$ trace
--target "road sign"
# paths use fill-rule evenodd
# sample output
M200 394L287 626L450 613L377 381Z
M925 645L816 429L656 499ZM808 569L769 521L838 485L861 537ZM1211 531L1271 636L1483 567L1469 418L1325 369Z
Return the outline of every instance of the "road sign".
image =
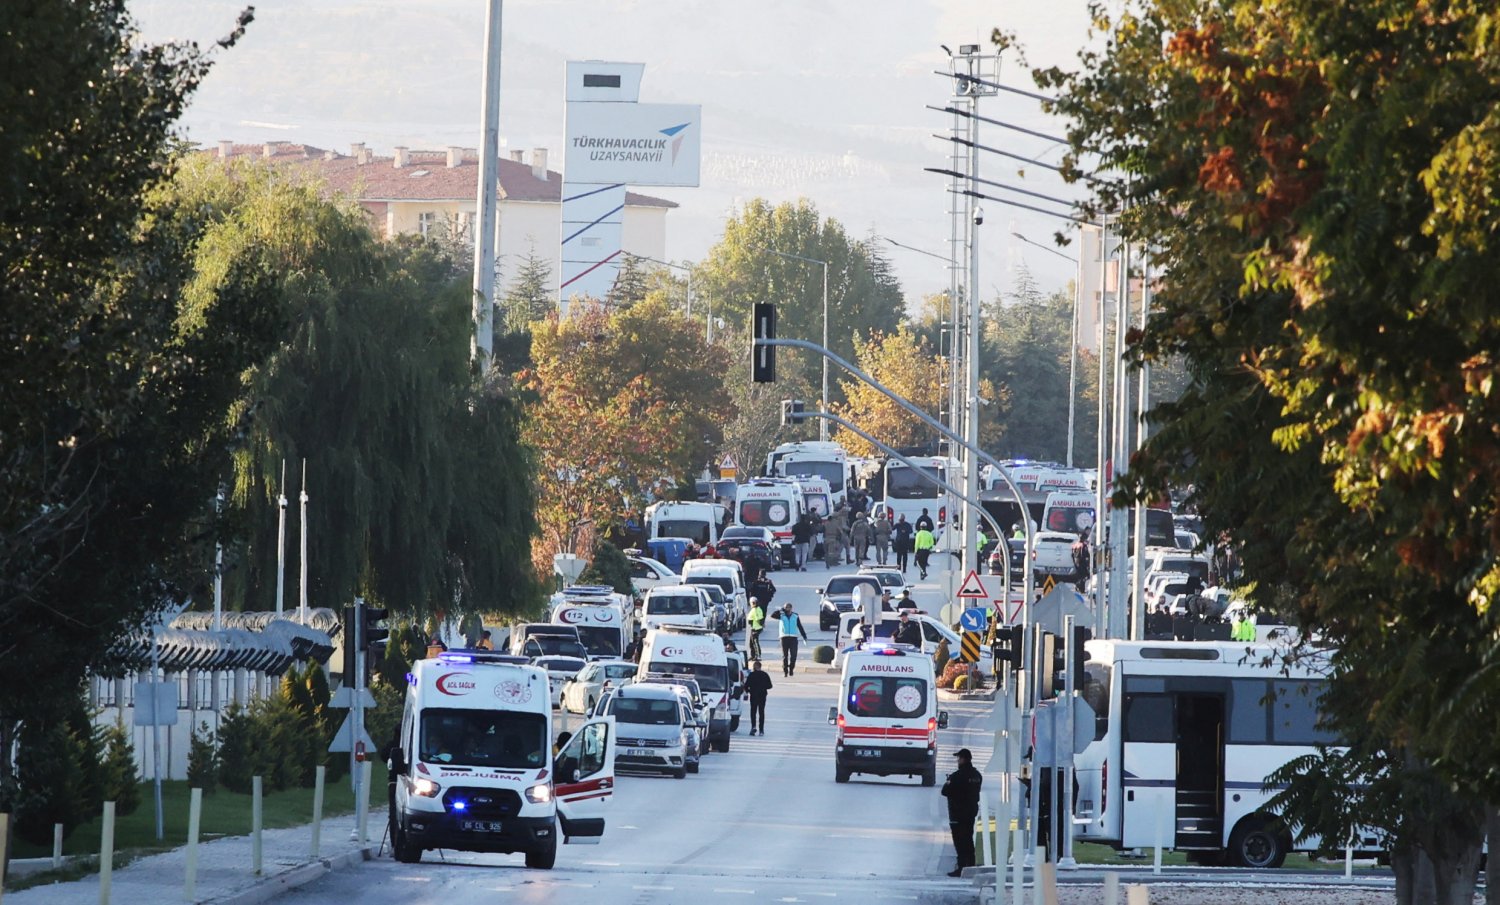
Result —
M364 729L360 727L358 739L353 738L353 713L347 715L328 747L328 752L351 752L355 747L356 742L362 744L366 752L374 747L372 739Z
M1050 593L1057 586L1053 576L1048 574L1040 590L1043 595Z
M719 464L720 479L732 479L737 477L737 464L732 456L726 455Z
M178 719L178 687L176 682L158 682L142 680L134 683L133 725L138 726L176 726Z
M971 569L955 596L967 599L988 599L989 595L985 590L977 571Z
M980 658L980 634L976 631L964 631L961 636L961 642L960 661L967 663L978 663Z
M985 630L988 619L986 611L981 608L970 608L964 610L960 616L959 623L962 629L969 632L981 632Z

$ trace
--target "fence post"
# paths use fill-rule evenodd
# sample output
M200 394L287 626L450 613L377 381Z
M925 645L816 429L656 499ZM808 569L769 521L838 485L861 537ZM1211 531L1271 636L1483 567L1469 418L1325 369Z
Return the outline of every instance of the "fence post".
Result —
M1119 905L1119 892L1120 886L1119 881L1120 877L1117 872L1107 872L1104 874L1103 891L1103 905Z
M362 848L368 843L368 822L370 798L370 790L373 762L367 759L360 764L361 774L361 780L359 826L359 843Z
M1145 885L1130 885L1126 887L1126 905L1149 905L1150 900L1149 887Z
M201 820L202 788L192 788L190 792L190 805L186 859L184 898L188 903L196 902L196 887L198 848Z
M253 873L259 875L262 871L263 842L262 837L262 776L253 776L252 781L252 865Z
M311 859L316 860L320 855L320 842L326 767L322 764L315 767L315 783L311 831L310 852Z
M1013 905L1022 905L1024 890L1025 851L1026 831L1019 827L1014 831L1013 842L1013 878L1012 901Z
M989 841L989 812L985 796L981 794L978 801L979 808L978 815L978 826L975 849L976 853L975 866L983 866L990 862Z
M99 876L100 880L99 897L99 905L109 905L111 889L116 803L111 801L103 804Z
M1003 905L1003 894L1007 880L1006 873L1009 867L1010 858L1009 847L1011 832L1011 821L1012 803L1002 798L998 805L996 832L996 855L995 859L996 885L993 905Z
M1047 847L1039 845L1034 848L1034 869L1032 881L1033 886L1032 893L1032 905L1044 905L1043 887L1044 888L1043 878L1049 863L1047 859Z

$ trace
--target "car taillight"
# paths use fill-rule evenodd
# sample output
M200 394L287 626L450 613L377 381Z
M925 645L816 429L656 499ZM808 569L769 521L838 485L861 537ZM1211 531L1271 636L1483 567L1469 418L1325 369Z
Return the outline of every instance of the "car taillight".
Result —
M845 717L843 714L839 714L836 721L837 731L837 743L842 744L844 740L845 722Z
M930 717L928 723L928 743L929 750L935 750L936 744L936 738L937 722L936 718Z
M946 513L946 507L940 507L939 516L939 520L938 520L940 524L946 524L947 520Z

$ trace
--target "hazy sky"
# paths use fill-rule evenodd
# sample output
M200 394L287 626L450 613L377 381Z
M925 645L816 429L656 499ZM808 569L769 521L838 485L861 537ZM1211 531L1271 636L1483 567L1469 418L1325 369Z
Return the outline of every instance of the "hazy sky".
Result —
M510 0L504 4L501 138L508 149L548 148L550 168L561 169L564 61L598 59L646 63L641 101L701 104L704 112L702 185L695 189L641 189L682 205L668 216L668 257L698 261L719 236L725 218L735 206L760 195L776 202L806 197L857 237L875 234L944 255L948 232L946 180L922 167L947 167L949 117L925 108L946 103L951 81L932 72L948 65L940 45L983 44L997 25L1018 34L1032 65L1076 65L1076 51L1087 39L1086 0L1046 3L994 0ZM184 119L188 137L200 142L288 140L341 150L360 140L384 155L397 145L424 148L479 145L479 100L486 0L255 0L256 19L237 48L222 53ZM1011 291L1016 267L1024 263L1045 290L1064 287L1077 265L1012 237L1012 231L1049 246L1061 220L987 202L981 238L981 285L986 296ZM226 33L246 0L132 0L131 7L146 39L212 41ZM887 245L909 300L947 287L945 262ZM980 102L982 115L1057 135L1062 125L1043 117L1035 100L1004 94ZM1054 174L1031 167L1021 179L1016 164L985 154L980 175L1057 195L1076 197ZM1062 147L993 126L982 126L981 142L1055 163ZM1029 75L1012 63L1002 70L1002 82L1032 89Z

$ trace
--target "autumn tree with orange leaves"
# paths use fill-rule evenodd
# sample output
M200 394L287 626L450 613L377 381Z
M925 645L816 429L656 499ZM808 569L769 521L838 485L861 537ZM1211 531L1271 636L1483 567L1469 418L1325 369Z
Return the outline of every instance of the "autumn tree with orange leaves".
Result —
M1500 491L1500 297L1500 14L1492 0L1328 2L1324 0L1141 0L1113 19L1096 6L1096 27L1110 36L1102 50L1083 53L1078 73L1039 72L1039 82L1059 95L1054 111L1071 118L1072 165L1099 177L1096 210L1121 211L1125 233L1151 246L1162 273L1154 317L1130 345L1138 358L1184 355L1194 380L1180 400L1156 410L1152 438L1132 466L1133 487L1119 498L1191 483L1210 533L1228 532L1238 541L1256 604L1293 614L1307 635L1336 650L1324 713L1350 746L1343 773L1289 788L1287 799L1336 846L1359 820L1387 829L1400 902L1469 902L1484 830L1500 791Z
M536 322L532 329L532 366L519 375L519 384L533 396L527 412L527 440L537 453L537 516L542 536L534 555L539 568L550 573L552 554L567 552L590 555L594 539L620 523L627 512L639 510L651 497L668 495L675 483L690 482L722 443L722 427L734 414L722 378L730 363L725 349L705 343L701 328L659 298L649 299L613 313L599 304L576 304L570 317Z

